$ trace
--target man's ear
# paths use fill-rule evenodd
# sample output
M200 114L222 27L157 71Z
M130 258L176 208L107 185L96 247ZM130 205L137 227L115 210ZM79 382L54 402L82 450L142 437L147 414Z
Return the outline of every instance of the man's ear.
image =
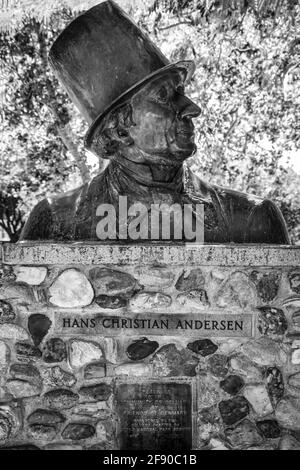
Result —
M132 118L132 108L129 102L112 111L106 118L105 121L98 130L95 130L91 145L91 149L94 153L103 158L109 158L118 152L123 147L127 147L133 145L134 141L131 136L129 130L131 126L135 125Z
M130 127L135 125L134 121L133 120L133 108L131 103L127 102L121 106L116 110L118 113L119 121L118 119L118 124L120 124L126 128L130 129Z
M110 129L106 128L101 126L101 128L95 130L90 145L90 149L93 153L99 157L106 159L110 157L118 149L118 145L114 145L114 140L112 137Z

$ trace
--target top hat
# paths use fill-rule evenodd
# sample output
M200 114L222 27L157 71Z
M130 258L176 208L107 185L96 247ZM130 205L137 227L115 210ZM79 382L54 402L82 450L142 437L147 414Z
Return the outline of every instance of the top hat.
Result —
M186 81L194 74L195 66L192 61L182 61L171 64L161 52L117 4L110 0L99 4L79 16L69 24L52 45L49 55L49 61L57 77L64 87L70 97L86 119L90 126L85 138L85 147L90 148L94 132L106 114L131 98L141 86L170 69L184 70Z

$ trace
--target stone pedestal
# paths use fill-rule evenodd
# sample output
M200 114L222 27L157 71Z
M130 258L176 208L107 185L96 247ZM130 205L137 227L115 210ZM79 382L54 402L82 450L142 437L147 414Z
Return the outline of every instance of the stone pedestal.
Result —
M0 301L0 448L84 449L149 449L172 448L172 442L184 449L275 449L300 448L300 251L297 247L148 245L60 244L41 243L20 245L4 244L1 248L2 255Z

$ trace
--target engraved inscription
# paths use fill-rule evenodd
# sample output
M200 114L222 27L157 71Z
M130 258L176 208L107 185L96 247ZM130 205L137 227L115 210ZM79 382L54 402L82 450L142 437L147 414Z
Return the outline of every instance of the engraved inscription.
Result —
M147 313L143 314L139 313L124 317L99 314L87 315L83 317L75 315L62 316L60 312L56 314L55 328L58 334L68 334L71 330L72 334L95 334L112 336L127 335L164 335L197 337L201 336L240 337L253 337L253 324L254 318L252 314L232 314L228 312L221 313L211 313L157 314L155 315Z
M137 450L189 450L192 446L192 405L191 388L190 384L184 383L144 383L140 384L132 383L122 383L117 386L116 399L116 404L120 422L119 437L120 445L120 449Z

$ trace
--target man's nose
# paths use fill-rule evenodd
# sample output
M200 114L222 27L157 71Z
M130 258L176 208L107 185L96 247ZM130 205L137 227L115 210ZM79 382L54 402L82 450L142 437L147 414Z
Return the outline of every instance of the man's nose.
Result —
M182 119L187 118L194 118L200 115L201 114L201 110L194 102L184 95L178 95L177 102L178 113L180 118Z

